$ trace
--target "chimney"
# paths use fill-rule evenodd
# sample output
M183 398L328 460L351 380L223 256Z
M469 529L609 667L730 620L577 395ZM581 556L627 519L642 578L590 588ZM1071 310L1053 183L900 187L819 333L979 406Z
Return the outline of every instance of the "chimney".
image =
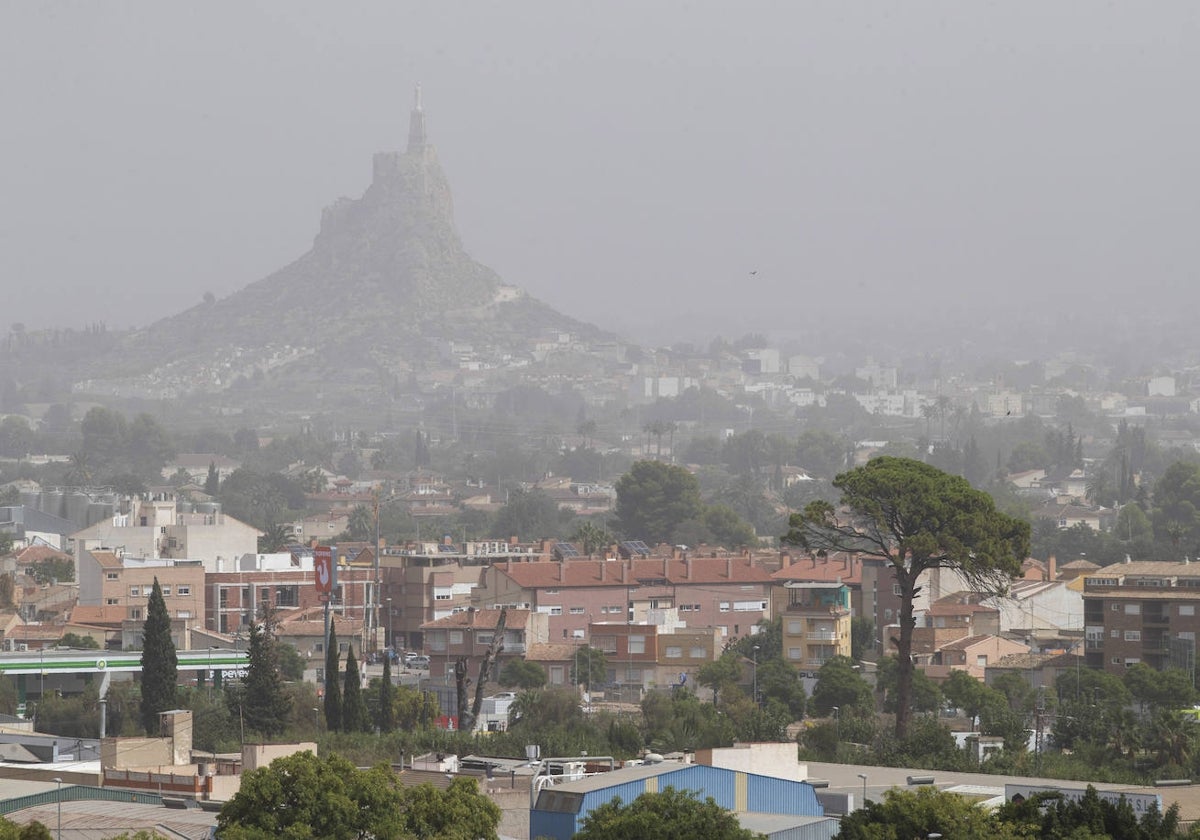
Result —
M663 570L662 574L664 578L669 577L669 558L664 556L663 561Z
M621 574L620 583L627 583L627 578L628 564L632 562L631 560L629 561L621 560Z
M791 556L789 552L785 551L781 552L780 559L780 568L782 569L789 568L791 564Z
M685 574L685 580L692 580L692 558L684 554Z
M732 579L733 560L732 556L726 557L726 579Z
M558 565L557 576L557 580L560 582L564 581L565 569L565 560L559 560L557 564Z
M599 561L599 578L601 582L606 582L606 577L607 561L602 559Z
M1058 579L1056 564L1056 556L1052 554L1049 557L1047 562L1048 570L1048 580L1053 581Z
M505 572L510 573L512 569L512 560L511 556L507 556L505 560Z

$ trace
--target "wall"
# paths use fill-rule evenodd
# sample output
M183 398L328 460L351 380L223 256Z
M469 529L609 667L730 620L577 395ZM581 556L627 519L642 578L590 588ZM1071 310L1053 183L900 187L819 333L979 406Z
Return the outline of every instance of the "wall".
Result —
M735 743L733 747L696 750L696 764L765 775L798 782L806 781L808 773L807 764L800 763L797 757L797 745L791 742L778 743Z
M172 753L170 741L165 738L106 738L101 740L101 767L144 767L172 765Z
M316 742L302 742L297 744L243 745L243 773L269 765L275 759L306 751L317 755L318 749Z

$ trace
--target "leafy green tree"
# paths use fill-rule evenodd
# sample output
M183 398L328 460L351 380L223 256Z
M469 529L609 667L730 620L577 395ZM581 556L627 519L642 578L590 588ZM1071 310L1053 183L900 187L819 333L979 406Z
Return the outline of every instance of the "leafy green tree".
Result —
M436 695L431 692L424 692L408 686L397 686L394 701L396 727L406 731L430 727L442 713Z
M630 471L620 478L616 485L617 498L616 515L618 526L627 537L646 541L652 544L670 541L675 528L679 524L699 517L703 511L698 480L692 474L683 468L654 461L640 461L633 464Z
M847 438L825 430L811 429L803 432L799 435L795 451L796 464L814 476L828 479L831 478L846 466L847 453L851 448L851 442Z
M39 584L44 585L56 581L61 583L74 581L75 577L73 560L69 557L57 557L51 556L38 561L28 568Z
M268 624L255 622L250 627L247 674L241 686L240 707L245 726L269 738L281 734L286 730L291 709L289 699L284 691L276 652L277 644Z
M701 518L701 522L711 536L708 542L729 548L736 548L758 545L758 539L753 526L742 518L731 508L725 505L711 505L704 508Z
M148 735L157 734L159 730L159 713L177 707L176 698L178 660L171 634L171 620L156 576L147 606L147 617L143 626L143 647L141 659L141 719L143 728Z
M571 680L573 684L586 686L589 692L594 685L606 683L607 679L607 658L604 652L588 645L582 645L575 652L572 663L571 672Z
M294 681L302 680L308 664L292 644L276 643L275 648L279 671L285 680Z
M983 683L964 670L954 670L942 686L942 691L945 697L957 708L963 711L972 722L977 717L982 706L986 687Z
M69 632L64 634L57 644L60 647L78 649L99 649L99 644L93 637L85 635L81 636L72 632Z
M546 689L532 689L520 693L510 707L509 716L512 723L520 725L521 731L528 732L536 732L556 726L577 725L582 721L583 713L579 706L579 698L573 690L565 688L550 688Z
M718 658L701 666L697 674L697 682L713 691L714 703L718 702L722 693L737 685L741 678L741 656L733 651L727 651Z
M591 811L583 820L581 829L574 835L575 840L675 840L680 837L703 838L707 840L754 840L762 836L741 827L735 815L721 807L711 796L702 801L692 791L682 791L669 786L661 792L641 794L632 803L624 804L618 796Z
M1101 798L1090 784L1081 799L1072 801L1055 792L1034 795L1021 802L1007 802L996 811L995 817L1000 825L1015 826L1022 836L1043 838L1047 840L1123 840L1130 837L1139 840L1174 840L1182 836L1178 805L1172 805L1165 813L1153 808L1138 817L1128 801L1112 802Z
M937 710L941 703L941 689L921 670L915 670L913 676L911 694L911 703L913 711L922 712L932 712ZM895 656L887 656L880 660L877 672L876 691L882 693L884 697L883 708L884 712L895 712L898 699L896 689L898 677L898 662Z
M457 778L442 792L429 785L401 788L390 768L383 766L361 771L336 754L322 759L305 751L273 761L269 766L244 774L239 792L224 806L217 819L219 836L233 840L265 840L269 838L360 840L365 837L423 837L445 840L472 838L495 840L500 809L479 791L474 779Z
M502 538L514 536L530 539L557 537L566 532L572 514L559 508L556 502L547 494L540 490L515 489L510 492L506 504L497 512L492 531L493 537Z
M525 689L541 688L547 683L547 675L545 669L536 662L530 662L524 659L510 659L500 671L498 680L501 686Z
M36 820L24 825L19 824L0 817L0 840L52 840L53 836L49 829L44 825Z
M842 819L838 836L842 840L908 840L938 834L946 838L989 838L993 840L1016 840L1021 836L1012 824L997 819L971 799L931 787L921 787L914 790L894 788L884 792L882 800L872 800Z
M1154 486L1153 500L1154 507L1152 520L1156 539L1173 547L1177 555L1195 555L1200 543L1200 464L1181 462L1176 462L1169 467Z
M814 713L823 716L831 714L834 706L839 707L839 714L846 715L852 712L868 716L874 712L874 700L870 686L858 671L854 669L852 661L846 657L836 656L826 661L819 670L813 691L811 707Z
M327 730L332 731L341 731L343 718L341 693L339 682L339 648L335 629L331 624L327 641L324 677L324 698L323 707Z
M203 487L206 494L213 497L218 495L220 487L220 478L219 473L214 462L210 462Z
M390 733L395 727L395 687L392 682L391 661L391 656L384 656L382 676L379 681L378 696L378 705L376 717L376 723L381 733Z
M342 730L346 732L370 731L370 720L362 691L361 680L356 658L352 647L348 652L346 662L343 692L342 721Z
M776 703L787 713L787 723L804 718L807 706L807 698L799 672L788 663L779 657L759 661L757 677L758 692L762 701L769 710Z
M1122 679L1134 700L1138 702L1143 710L1183 709L1191 706L1196 702L1198 695L1188 671L1178 668L1167 668L1159 672L1140 662L1127 669Z
M875 628L873 619L866 616L857 616L851 619L851 658L857 661L861 661L867 652L874 648Z
M1010 580L1020 572L1020 564L1029 554L1029 525L997 511L990 496L971 487L967 480L914 460L880 457L836 478L833 485L842 492L839 509L827 502L812 502L803 513L792 515L786 540L814 551L856 551L889 564L900 593L899 636L895 643L898 658L896 736L903 740L910 720L913 672L912 637L915 621L913 605L922 575L934 568L955 569L977 592L1004 593Z
M268 524L264 531L258 538L258 549L260 553L277 553L284 552L290 544L296 541L291 525L284 523L272 523Z

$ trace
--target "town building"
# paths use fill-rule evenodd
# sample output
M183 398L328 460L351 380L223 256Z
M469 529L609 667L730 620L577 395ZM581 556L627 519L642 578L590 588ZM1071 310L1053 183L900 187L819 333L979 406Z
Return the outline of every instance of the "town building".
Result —
M782 619L782 647L785 660L794 667L806 672L815 672L827 661L836 656L851 656L851 616L849 587L841 583L786 580L780 581L773 591L773 613Z
M1085 575L1083 595L1085 634L1085 661L1089 667L1120 674L1133 665L1143 663L1156 670L1178 667L1191 671L1195 668L1197 631L1200 627L1197 614L1200 603L1200 565L1188 561L1178 562L1147 561L1133 562L1127 560Z

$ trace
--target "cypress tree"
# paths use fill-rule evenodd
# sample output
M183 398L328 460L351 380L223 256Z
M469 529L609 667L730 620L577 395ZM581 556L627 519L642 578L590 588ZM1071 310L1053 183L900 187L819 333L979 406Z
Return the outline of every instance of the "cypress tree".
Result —
M352 645L347 655L343 693L342 728L344 732L370 731L370 719L362 692L360 675Z
M210 496L217 496L219 492L220 484L219 474L214 462L210 462L209 467L204 486L204 492Z
M285 692L278 666L276 640L266 625L256 623L251 625L249 645L249 660L247 673L243 686L244 694L243 707L244 723L267 738L281 734L286 730L291 710L291 701Z
M395 728L394 701L395 692L392 684L391 667L391 655L389 651L384 659L383 669L379 692L379 704L377 724L382 733L389 733Z
M329 731L340 731L342 727L342 702L340 688L338 681L339 669L339 662L338 643L335 630L331 623L326 652L324 686L325 690L324 701L324 711L326 722L326 726Z
M157 577L155 577L151 594L147 606L147 615L143 629L143 646L141 660L142 673L141 684L141 716L143 728L148 735L157 735L159 728L159 713L176 707L177 670L178 662L176 651L171 635L171 622Z

